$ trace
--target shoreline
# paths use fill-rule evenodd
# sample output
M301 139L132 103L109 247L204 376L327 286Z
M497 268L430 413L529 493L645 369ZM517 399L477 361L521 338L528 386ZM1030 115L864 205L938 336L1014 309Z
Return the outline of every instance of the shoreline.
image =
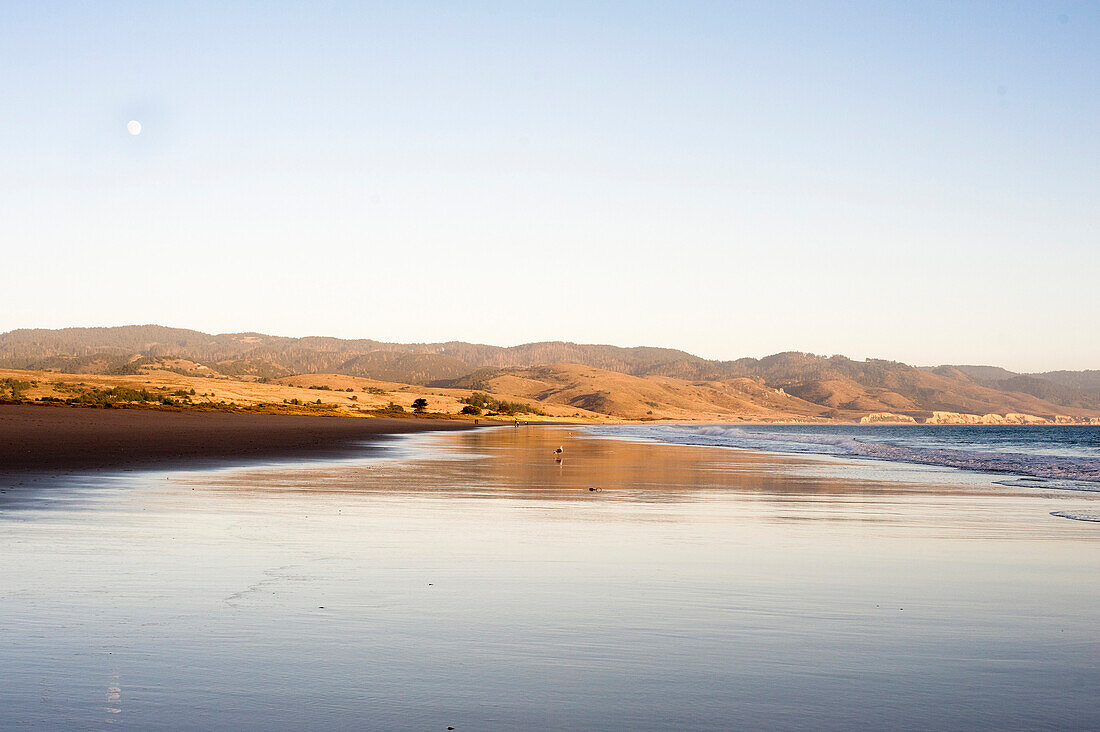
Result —
M1095 461L1086 456L1031 454L999 450L969 451L951 447L868 442L857 434L849 439L865 447L862 451L841 446L837 443L798 440L795 432L795 441L806 449L783 449L782 432L773 432L770 437L779 438L774 444L739 444L709 441L677 441L658 436L601 433L597 427L588 434L639 443L712 448L777 456L795 456L831 460L836 459L848 461L854 464L877 463L958 471L963 474L987 476L992 482L1004 485L1003 481L1035 481L1034 487L1092 493L1100 491L1100 473L1092 467ZM1097 427L1084 425L942 425L907 425L890 425L909 428L1002 429L1010 428L1057 429L1077 427ZM827 427L853 427L871 432L888 427L881 424L831 425ZM730 425L714 423L710 425L679 424L674 427L726 427ZM818 425L745 425L745 427L765 427L790 426L813 427ZM767 440L768 433L763 433L759 440Z
M19 405L0 405L0 475L38 474L164 467L195 467L217 464L244 463L260 459L331 458L348 457L363 449L363 444L395 435L437 431L468 430L500 423L485 421L476 426L470 420L378 418L253 414L205 411L168 411L137 409L97 409Z
M600 420L546 415L519 414L510 416L505 414L482 415L476 417L489 425L507 426L518 420L521 425L562 426L642 426L655 425L682 426L846 426L866 428L881 427L985 427L993 428L1037 427L1098 427L1100 423L1080 421L1066 422L1047 421L1035 422L979 422L973 421L939 422L885 421L863 422L853 419L820 418L802 419L747 419L627 418L605 415ZM469 423L472 429L475 416L439 412L429 412L413 417L392 416L382 409L351 414L309 410L302 407L276 404L174 404L168 405L133 403L125 403L112 407L119 410L170 413L183 413L310 417L402 421L438 420L448 422ZM0 400L0 409L23 407L95 410L102 406L41 400L9 400Z

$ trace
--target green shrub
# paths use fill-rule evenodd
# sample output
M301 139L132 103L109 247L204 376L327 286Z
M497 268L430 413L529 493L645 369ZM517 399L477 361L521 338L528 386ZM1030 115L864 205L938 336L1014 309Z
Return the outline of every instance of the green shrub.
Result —
M11 400L21 400L26 397L25 390L37 385L37 382L25 381L9 378L0 379L0 400L10 399Z
M486 394L479 392L475 392L461 401L470 406L507 415L513 415L523 413L545 416L545 412L527 403L515 402L495 399Z

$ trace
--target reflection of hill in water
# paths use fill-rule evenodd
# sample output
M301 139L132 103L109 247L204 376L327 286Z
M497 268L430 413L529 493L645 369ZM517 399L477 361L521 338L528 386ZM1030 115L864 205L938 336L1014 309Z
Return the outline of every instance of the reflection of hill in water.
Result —
M928 490L929 483L883 479L880 466L865 466L861 477L848 466L822 462L817 459L705 447L643 443L586 436L564 428L506 427L482 431L412 437L387 458L313 463L295 467L244 469L196 474L194 479L206 489L275 500L281 495L314 495L322 508L325 496L361 494L398 500L403 496L436 494L445 499L503 499L575 502L618 500L651 502L706 501L708 493L736 493L772 499L811 500L813 496L873 497ZM986 489L936 485L934 490L946 494L968 494ZM565 454L559 462L553 454L557 445L564 445Z

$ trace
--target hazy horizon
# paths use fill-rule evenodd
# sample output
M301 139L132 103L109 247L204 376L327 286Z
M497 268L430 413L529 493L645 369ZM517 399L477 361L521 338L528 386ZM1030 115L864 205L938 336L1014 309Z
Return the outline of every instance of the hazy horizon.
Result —
M8 111L0 120L0 240L6 244L0 331L147 322L206 331L332 336L402 342L464 341L502 345L554 340L677 348L713 360L794 351L892 359L916 365L987 364L1024 372L1100 368L1096 283L1100 268L1100 7L1092 4L894 3L478 4L143 5L12 2L0 31L0 88Z

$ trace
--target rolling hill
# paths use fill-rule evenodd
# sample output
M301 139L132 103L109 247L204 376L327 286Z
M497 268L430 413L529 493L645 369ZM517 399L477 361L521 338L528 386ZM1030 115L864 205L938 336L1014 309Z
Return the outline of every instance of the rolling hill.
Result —
M936 412L978 415L1016 413L1083 420L1100 416L1100 371L1022 374L991 366L953 366L919 367L880 359L859 360L794 352L728 361L708 360L676 349L583 344L555 341L505 347L459 342L433 343L390 343L366 339L347 340L328 337L289 338L255 333L215 334L151 325L106 328L24 329L0 334L0 368L84 374L119 375L170 372L183 376L266 382L304 374L331 374L427 387L486 391L529 399L557 407L632 419L856 419L880 412L925 419Z

